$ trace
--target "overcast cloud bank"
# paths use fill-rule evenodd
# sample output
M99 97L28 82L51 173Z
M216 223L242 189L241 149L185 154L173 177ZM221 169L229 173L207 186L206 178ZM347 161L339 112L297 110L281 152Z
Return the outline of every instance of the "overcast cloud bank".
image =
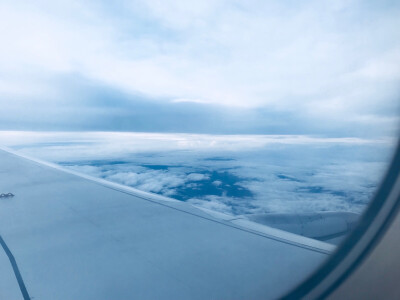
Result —
M172 0L92 1L7 0L0 3L0 114L0 129L15 130L113 130L165 132L288 134L323 134L333 136L369 136L396 135L399 123L400 41L400 4L395 1L366 1L362 0L340 1L319 0L301 1Z

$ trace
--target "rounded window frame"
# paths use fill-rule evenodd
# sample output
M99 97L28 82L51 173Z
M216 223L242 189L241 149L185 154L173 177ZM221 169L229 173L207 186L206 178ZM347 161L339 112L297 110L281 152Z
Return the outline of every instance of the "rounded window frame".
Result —
M316 299L325 298L341 285L376 247L388 229L400 210L400 140L398 140L394 156L381 184L371 202L362 216L358 224L351 234L340 244L335 252L328 258L326 262L301 284L292 290L281 299Z

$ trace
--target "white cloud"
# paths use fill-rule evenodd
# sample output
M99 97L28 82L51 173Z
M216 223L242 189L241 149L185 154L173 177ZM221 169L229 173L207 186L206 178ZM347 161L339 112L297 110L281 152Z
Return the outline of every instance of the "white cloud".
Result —
M23 90L30 94L46 95L46 89L53 89L45 77L37 81L38 74L54 75L74 73L133 94L141 93L147 96L178 102L192 102L209 103L232 107L269 107L328 118L339 120L375 113L374 111L362 112L366 102L373 103L372 107L395 101L399 95L398 89L400 58L400 31L393 28L400 28L399 8L370 7L362 1L340 2L334 5L329 1L311 1L288 5L278 1L126 1L118 11L119 3L112 10L109 3L104 4L76 1L72 4L66 1L59 2L58 7L50 1L40 1L36 3L3 1L0 5L0 31L3 46L0 50L0 95L17 93ZM382 90L388 91L384 98L379 96ZM367 93L358 93L367 87Z
M213 185L218 187L219 186L223 183L219 180L217 180L212 182Z
M209 196L209 197L204 198L200 199L193 198L188 200L188 203L192 204L199 207L204 208L215 211L227 214L233 214L232 206L224 203L226 199L226 197ZM227 199L231 200L230 198Z
M150 192L159 193L166 195L172 195L174 192L174 188L185 184L186 180L181 174L175 174L172 172L159 171L155 170L152 170L141 173L125 172L119 172L112 175L106 176L106 179L127 185L136 187L138 189Z
M209 179L209 176L205 175L206 174L196 173L190 173L190 174L186 176L187 180L194 181L198 181L205 180Z
M172 197L180 197L186 193L190 203L229 214L237 214L275 212L306 212L331 210L361 212L367 205L385 171L396 142L392 139L380 140L370 140L350 138L315 138L304 136L233 136L129 133L70 133L50 132L46 133L0 132L0 141L26 154L54 162L62 162L77 171L123 184L132 186L139 189ZM218 186L218 194L213 194L214 186ZM214 177L219 173L224 174L219 178ZM227 173L231 177L224 177Z
M303 145L314 144L323 147L329 147L329 145L385 145L389 147L395 143L397 138L364 139L358 138L325 138L312 136L294 135L224 135L190 134L147 133L125 132L46 132L0 131L1 144L16 147L31 155L56 162L63 161L88 160L100 159L105 157L118 160L125 157L129 153L157 153L158 157L153 158L164 160L163 153L174 151L183 162L194 151L202 155L213 153L217 156L219 152L223 154L229 153L233 154L245 151L252 151L266 149L278 149L287 145ZM42 154L41 143L46 147L46 152ZM217 165L217 160L211 162Z

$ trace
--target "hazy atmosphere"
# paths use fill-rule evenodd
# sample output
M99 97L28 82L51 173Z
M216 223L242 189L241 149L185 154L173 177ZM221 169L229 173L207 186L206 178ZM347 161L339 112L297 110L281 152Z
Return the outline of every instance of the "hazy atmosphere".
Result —
M219 0L193 1L76 1L16 1L0 2L0 131L1 144L81 172L227 213L338 211L361 212L372 196L388 163L398 135L400 82L400 4L392 1L229 1Z
M86 130L247 134L317 134L338 137L358 136L377 137L397 134L400 67L400 4L393 1L228 1L220 0L190 1L63 1L39 0L34 2L13 0L0 2L0 32L1 36L0 63L0 130Z
M72 133L62 132L0 132L3 143L27 155L56 163L66 168L86 174L191 203L197 206L228 214L238 215L257 213L307 213L319 211L339 211L361 213L373 195L390 160L395 140L391 139L370 140L355 138L318 138L305 136L215 135L97 132Z

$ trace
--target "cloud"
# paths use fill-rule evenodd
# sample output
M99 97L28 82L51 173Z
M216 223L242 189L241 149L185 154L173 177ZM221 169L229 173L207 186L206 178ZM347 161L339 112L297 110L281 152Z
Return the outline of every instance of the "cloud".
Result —
M16 124L23 122L25 117L11 113L28 104L49 121L41 126L50 128L58 118L50 118L61 101L67 114L71 119L74 111L82 111L82 117L76 128L83 127L87 119L110 130L124 126L132 116L121 122L116 121L125 115L119 111L108 111L103 108L99 118L93 112L97 106L73 101L83 92L79 89L71 95L66 77L70 76L99 84L83 90L106 88L115 89L114 98L119 98L122 91L136 100L137 94L153 101L147 111L164 103L168 106L191 103L200 104L212 110L217 106L223 106L226 114L240 120L240 128L250 116L258 115L253 111L270 111L270 115L253 119L258 124L249 129L272 127L268 120L277 114L286 116L283 124L295 116L301 120L296 124L303 124L302 118L312 123L305 131L323 122L332 131L341 125L346 128L358 127L391 127L399 121L393 117L393 111L398 111L398 90L400 58L398 54L400 49L400 9L398 4L382 2L375 4L363 1L340 2L334 5L329 1L309 1L300 3L275 1L204 1L198 2L176 1L117 1L112 4L104 1L58 1L57 5L51 1L42 0L34 4L24 1L3 1L0 5L0 32L3 46L0 50L0 104L4 113ZM115 114L107 123L102 123L106 114ZM164 124L155 124L156 131L165 128ZM278 124L276 130L287 131L284 125ZM39 122L43 117L31 121L26 127ZM17 109L8 102L21 102ZM52 78L59 78L57 85ZM219 122L213 128L219 129Z
M138 189L150 192L159 193L166 195L173 195L173 189L177 187L185 184L185 177L161 171L148 171L143 173L122 172L111 175L106 176L106 179L127 185L136 187Z
M112 133L98 132L75 133L57 132L0 132L0 139L7 145L29 155L57 163L80 172L137 188L145 191L157 193L191 203L195 205L235 215L255 213L269 213L331 211L341 211L362 212L370 201L387 167L396 143L396 139L322 138L304 136L200 135L196 134L126 133L116 132Z
M194 157L196 161L202 158L208 158L202 163L219 166L223 165L227 161L235 159L235 155L245 151L261 151L268 150L272 155L271 160L277 155L280 161L279 151L284 151L294 157L310 156L310 152L304 151L308 145L315 145L325 149L339 145L358 146L389 148L396 143L397 138L327 138L315 136L297 135L227 135L156 133L136 132L65 132L0 131L1 144L12 146L27 152L31 155L58 162L68 161L72 162L77 160L82 161L88 160L92 161L105 158L119 160L126 158L131 154L152 158L152 163L164 162L168 153L175 152L174 162L181 164L191 158L194 153L198 153L200 157ZM304 148L295 147L302 144ZM42 148L47 150L42 154ZM195 177L200 175L190 175Z
M198 181L205 180L209 179L209 176L204 174L196 173L191 173L185 177L189 180L194 181Z
M188 200L188 204L189 203L198 207L205 208L210 210L219 212L227 214L234 214L232 207L228 204L224 203L227 198L225 197L209 196L209 197L198 199L193 198ZM230 198L227 199L231 200Z

